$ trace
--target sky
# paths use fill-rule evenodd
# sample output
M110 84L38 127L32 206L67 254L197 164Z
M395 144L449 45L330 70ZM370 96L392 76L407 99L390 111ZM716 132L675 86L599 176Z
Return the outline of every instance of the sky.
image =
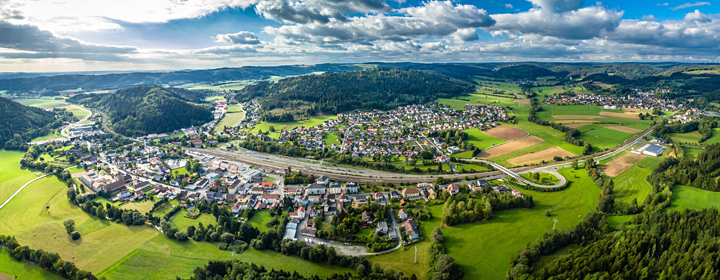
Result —
M555 62L690 62L699 63L720 60L720 2L613 0L595 2L578 0L463 0L441 1L389 0L9 0L0 0L0 72L42 72L200 69L224 67L287 65L329 63L398 62L447 63L540 61Z

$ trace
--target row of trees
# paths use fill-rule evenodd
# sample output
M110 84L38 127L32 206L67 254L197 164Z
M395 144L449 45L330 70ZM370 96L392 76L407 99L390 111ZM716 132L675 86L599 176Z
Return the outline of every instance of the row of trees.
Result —
M443 206L443 213L442 222L449 226L481 220L491 220L494 216L493 211L505 210L515 208L532 208L534 204L532 196L517 197L509 193L500 194L494 192L491 188L487 187L481 192L474 192L470 194L463 193L453 196L448 195L446 201Z
M97 278L90 272L78 269L74 263L65 261L56 253L52 253L41 250L34 250L26 246L21 246L15 237L10 236L0 235L0 245L10 250L12 257L18 260L23 260L37 265L44 269L49 271L65 279L78 280L97 280Z
M544 235L534 243L528 243L525 248L517 252L511 259L510 264L510 268L507 274L507 279L523 279L533 272L533 264L539 260L541 256L547 256L571 244L582 245L589 244L602 237L602 234L608 230L608 227L604 215L594 212L589 212L582 221L574 227L568 230L552 230ZM571 279L583 279L581 278L568 278Z
M613 195L614 187L614 182L611 178L606 175L603 175L599 169L596 162L592 158L588 158L585 162L585 169L588 175L593 181L600 189L601 191L598 202L596 207L596 211L602 213L610 213L614 205L614 199Z
M690 186L711 191L720 191L720 184L717 180L717 171L720 167L720 143L707 146L705 150L694 158L690 157L679 159L671 157L666 158L654 169L649 178L654 183L666 186L672 186L676 184Z
M447 255L446 249L444 235L439 227L435 227L431 234L431 239L432 243L428 249L429 257L429 266L430 268L426 275L426 279L453 280L461 279L464 275L463 269L457 264L451 256Z

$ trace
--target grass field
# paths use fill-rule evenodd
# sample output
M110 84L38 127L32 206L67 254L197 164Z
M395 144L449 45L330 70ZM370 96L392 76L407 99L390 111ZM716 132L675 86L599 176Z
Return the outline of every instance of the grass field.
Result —
M311 118L307 120L291 122L281 123L277 123L263 122L256 125L250 132L256 132L261 129L264 132L268 132L270 125L274 127L276 131L285 130L289 130L298 127L312 127L322 123L327 120L331 119L335 119L338 117L329 115L323 116L316 116Z
M14 151L0 150L0 204L4 203L7 199L23 185L36 177L33 172L26 168L22 168L19 163L21 158L24 156L24 152L18 151Z
M210 224L217 225L216 220L214 216L210 214L202 213L195 219L186 218L185 216L190 212L184 209L176 213L171 220L172 223L176 225L178 229L182 231L187 230L188 227L192 225L196 227L201 223L205 226Z
M463 131L468 133L468 140L463 141L467 144L471 143L477 148L484 150L492 146L507 142L508 141L495 137L491 136L477 129L467 129Z
M113 223L90 216L75 206L70 204L65 194L67 189L64 183L53 177L48 177L37 181L27 187L0 211L0 232L16 236L21 244L37 249L58 253L64 260L72 260L80 268L96 273L118 261L141 245L146 240L158 235L158 231L146 226L136 226L130 227ZM77 230L82 234L82 238L74 242L70 239L62 224L68 217L75 220Z
M689 155L696 156L703 152L705 150L701 149L687 148L683 148L684 152L684 153L687 157Z
M152 210L153 205L157 201L152 201L148 200L140 202L125 203L123 204L120 202L111 202L106 199L102 198L98 198L93 201L101 202L104 206L108 203L113 205L122 209L132 210L136 210L144 214Z
M598 149L600 150L614 147L623 143L624 142L633 138L634 134L622 132L615 130L599 127L601 128L596 128L583 133L577 138L588 142L593 146L594 150Z
M0 249L0 279L5 280L15 279L22 280L49 279L47 280L63 279L63 278L44 270L38 266L25 263L17 260L10 255L10 251L5 249Z
M503 279L509 267L509 258L528 243L534 241L553 228L553 219L558 218L557 228L568 229L578 223L586 213L594 210L599 190L583 170L572 171L568 169L563 169L559 172L572 181L568 189L558 192L545 193L522 190L526 195L532 195L536 206L531 209L517 209L495 212L494 220L443 228L448 252L465 271L465 279ZM383 268L387 266L402 270L407 274L415 274L422 278L427 270L427 251L431 241L425 240L405 250L401 249L395 252L369 258L370 262L378 262ZM420 226L424 234L429 234L435 226L439 226L442 215L442 204L430 207L434 217L431 221L420 222ZM415 246L418 252L418 263L414 264ZM548 209L552 215L548 218L542 214Z
M676 143L687 143L691 145L709 145L713 144L720 143L720 128L713 128L713 136L701 143L697 142L700 140L701 136L699 132L695 131L687 133L677 134L671 134L671 139Z
M65 107L61 107L73 113L74 116L78 117L78 119L82 119L86 116L90 114L88 111L77 108L73 106L63 106Z
M671 200L672 206L668 209L673 210L681 211L685 209L701 209L713 207L720 208L720 193L703 190L684 186L676 186L672 189L673 193Z
M559 183L559 179L555 176L553 174L540 172L539 175L539 179L537 179L531 178L529 173L520 174L522 177L536 183L540 183L540 179L544 180L543 181L542 184L549 185L553 185Z
M641 205L647 196L652 190L652 186L650 184L645 178L651 173L651 169L645 168L641 168L637 166L634 166L622 173L614 179L615 186L614 191L615 197L614 197L616 205L620 211L624 209L626 205L630 204L634 198L637 198L638 205Z
M43 108L47 107L60 105L65 104L65 103L61 101L51 100L46 100L30 99L28 100L21 100L17 102L19 103L28 106L36 107L39 108Z
M231 105L233 106L228 106L228 110L219 121L213 130L214 131L218 131L222 130L226 127L232 127L236 125L242 121L245 117L245 111L243 111L241 105Z
M327 148L329 149L332 144L340 145L343 144L339 142L338 139L337 135L334 133L325 133L324 136L324 141L326 146L328 146Z
M271 222L270 212L268 211L260 211L256 213L255 213L250 220L251 224L255 227L259 229L261 232L266 231L269 229L266 225L270 220Z
M51 132L53 133L47 135L35 138L30 141L32 142L46 140L52 138L59 138L64 137L59 132L55 131Z
M205 265L210 260L232 260L231 252L225 251L220 251L215 243L190 241L184 242L169 239L163 236L158 236L142 243L140 248L132 252L120 261L99 274L112 280L137 279L173 279L177 276L185 278L191 276L194 268ZM336 266L309 262L297 257L286 256L269 250L259 251L249 249L243 253L235 255L235 259L264 266L268 268L281 269L289 271L296 271L306 276L317 275L321 277L328 277L335 273L341 273L354 272L354 270L346 269Z
M467 150L469 151L465 151L453 154L451 157L456 158L468 159L472 158L473 151L471 150Z

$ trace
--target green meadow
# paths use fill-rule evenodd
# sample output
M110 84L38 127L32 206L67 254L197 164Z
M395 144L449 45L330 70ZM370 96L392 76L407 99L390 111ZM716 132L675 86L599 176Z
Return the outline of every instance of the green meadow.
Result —
M599 191L584 170L571 170L566 168L559 171L571 181L571 185L563 191L546 193L521 190L524 194L533 196L535 206L531 209L515 209L495 212L495 218L489 221L472 223L443 228L448 253L462 266L465 273L464 279L503 279L509 267L509 258L527 244L534 241L553 228L553 219L558 219L556 229L568 229L578 223L586 213L594 210ZM369 261L379 263L383 268L388 266L402 270L407 274L423 275L427 270L427 251L430 244L429 239L414 245L406 250L402 249L385 255L370 257ZM420 227L425 235L429 234L435 226L439 226L442 215L442 205L430 206L434 219L421 222ZM414 263L415 250L417 246L418 264ZM543 216L546 210L552 213L550 217Z
M254 126L250 131L252 132L256 132L261 129L264 132L268 132L270 125L274 127L275 131L286 130L290 130L297 127L312 127L322 123L327 120L331 119L335 119L338 117L329 115L319 116L312 117L306 120L290 122L280 123L262 122Z
M219 121L213 130L213 131L217 131L222 130L226 127L232 127L240 123L245 117L245 111L243 111L241 105L229 105L227 111Z
M651 169L638 167L639 166L634 166L614 178L615 187L614 190L615 197L614 197L618 210L622 210L627 205L631 203L634 198L636 198L639 206L641 205L647 196L652 190L652 186L650 184L645 178L651 173Z
M0 248L0 279L7 280L11 279L26 280L34 280L38 279L47 280L59 280L63 278L46 271L38 266L19 261L12 257L9 250Z
M714 207L716 208L720 208L720 192L714 192L683 186L676 186L672 188L673 194L671 200L671 204L670 210L682 211L685 209L701 209Z
M466 144L473 143L474 147L478 148L482 150L486 149L492 146L492 145L496 145L507 142L506 140L494 137L489 135L478 129L467 129L463 131L468 133L468 139L464 141Z

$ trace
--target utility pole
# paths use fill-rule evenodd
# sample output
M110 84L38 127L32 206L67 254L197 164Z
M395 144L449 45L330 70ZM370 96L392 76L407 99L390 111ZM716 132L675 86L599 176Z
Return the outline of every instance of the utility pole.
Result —
M553 220L554 224L553 226L553 230L555 230L556 224L558 221L555 217Z

